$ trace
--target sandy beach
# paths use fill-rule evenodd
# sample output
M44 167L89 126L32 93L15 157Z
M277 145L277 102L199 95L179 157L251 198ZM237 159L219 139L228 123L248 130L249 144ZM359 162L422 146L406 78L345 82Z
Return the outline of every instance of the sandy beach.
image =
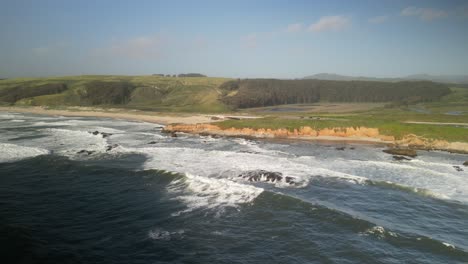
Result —
M140 121L161 124L166 125L176 123L186 124L209 123L214 121L210 115L182 113L173 114L141 111L137 110L116 109L114 108L108 109L85 107L71 107L68 109L48 109L41 107L0 107L0 111L9 112L14 112L38 114L45 115L68 116L97 117L102 117Z

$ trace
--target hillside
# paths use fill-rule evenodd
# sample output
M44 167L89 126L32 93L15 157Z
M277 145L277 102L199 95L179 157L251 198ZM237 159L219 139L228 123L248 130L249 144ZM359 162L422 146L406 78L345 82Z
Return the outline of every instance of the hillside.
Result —
M258 79L236 80L224 78L192 77L180 77L156 76L82 76L66 77L9 79L0 81L0 104L4 105L27 106L47 106L51 107L74 106L96 106L126 108L143 110L160 111L223 112L241 108L260 107L287 104L303 104L321 102L406 102L410 103L436 101L441 97L450 93L450 89L445 85L426 81L412 82L393 82L347 81L298 80Z
M66 106L101 106L126 107L135 109L161 111L183 111L216 112L229 110L218 99L219 92L217 87L230 79L222 78L142 76L74 76L72 77L42 78L29 78L0 80L0 104L7 105L49 106L53 107Z

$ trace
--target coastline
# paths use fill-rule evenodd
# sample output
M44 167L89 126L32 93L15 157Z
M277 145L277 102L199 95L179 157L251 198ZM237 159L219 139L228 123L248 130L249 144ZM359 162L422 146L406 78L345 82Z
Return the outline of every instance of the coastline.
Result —
M438 140L428 139L412 134L407 135L400 139L387 135L380 135L378 128L357 127L359 128L350 127L332 128L319 130L315 130L309 127L302 127L298 130L290 131L286 129L278 129L274 130L270 129L230 128L222 128L214 124L176 124L167 126L162 130L169 133L181 132L202 135L236 137L262 139L285 139L315 141L334 141L368 143L379 145L385 145L400 148L405 148L430 151L435 150L461 154L468 154L468 143L462 142L449 142L445 140Z
M166 113L164 114L156 112L148 112L136 110L129 110L112 108L108 109L85 107L71 107L67 109L60 110L56 109L48 109L41 107L0 107L0 112L13 112L37 114L41 115L64 116L95 117L100 117L140 121L164 125L175 123L188 124L207 123L214 122L209 115L197 114L179 113L171 115Z
M450 142L443 140L436 140L428 139L411 134L401 139L397 139L392 136L385 135L381 135L377 128L370 128L362 127L356 128L350 127L323 129L318 131L308 127L304 127L298 130L290 131L283 129L272 130L268 129L257 129L244 128L240 129L230 128L222 128L214 124L220 119L213 116L222 117L224 115L213 115L182 113L175 113L173 114L111 108L109 109L82 107L71 107L68 109L48 109L41 107L0 107L0 112L10 112L29 113L42 115L61 116L100 117L146 122L165 125L164 131L169 133L182 132L191 134L256 139L287 140L296 140L334 142L359 143L391 146L416 149L421 150L436 150L462 154L468 154L468 143L462 142ZM244 118L253 118L250 116L237 116Z

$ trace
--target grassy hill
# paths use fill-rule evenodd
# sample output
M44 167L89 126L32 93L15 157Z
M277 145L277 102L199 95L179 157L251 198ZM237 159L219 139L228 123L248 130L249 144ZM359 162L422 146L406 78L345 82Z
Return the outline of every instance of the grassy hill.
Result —
M23 78L0 80L0 104L7 105L49 106L53 107L68 106L105 106L131 108L144 110L165 111L182 111L215 112L229 111L228 107L218 100L220 92L218 88L221 84L229 80L224 78L141 76L74 76L70 77L40 78Z
M72 106L93 106L127 108L152 111L195 112L225 112L241 108L258 107L286 104L307 104L319 102L396 102L411 103L433 101L437 101L443 96L450 94L450 89L445 85L426 81L412 82L394 82L334 81L310 80L290 80L258 79L236 80L224 78L192 77L180 77L154 76L81 76L42 78L23 78L0 80L0 105L61 107Z

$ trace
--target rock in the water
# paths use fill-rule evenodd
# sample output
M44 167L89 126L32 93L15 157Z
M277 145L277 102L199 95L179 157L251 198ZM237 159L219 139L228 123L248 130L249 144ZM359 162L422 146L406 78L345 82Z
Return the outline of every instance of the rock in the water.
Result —
M173 138L177 137L177 134L175 132L171 132L170 136L171 134L171 137L175 137Z
M296 183L294 181L294 178L289 176L286 176L285 179L286 183L292 184Z
M81 150L76 153L78 154L85 154L90 155L96 151Z
M461 172L459 171L463 171L463 170L460 166L453 166L453 169L454 167L457 171Z
M279 182L283 180L284 177L286 183L293 184L295 183L294 178L289 176L283 177L282 173L278 172L271 172L263 170L258 170L254 171L249 171L241 173L238 177L241 177L250 181L258 181L275 182Z
M393 157L394 160L405 160L409 161L412 160L403 156L399 156L395 155Z
M100 132L96 130L97 131L90 132L92 131L88 131L88 133L90 133L94 135L99 135L100 133L102 137L105 138L112 135L111 133L101 132Z
M389 154L404 156L414 157L413 158L417 156L417 152L415 150L411 149L393 148L389 148L391 149L386 149L382 151Z
M109 133L101 132L102 137L105 138L106 138L112 135L113 134Z
M345 147L337 147L336 150L344 151L345 149Z
M465 166L468 166L468 161L466 161L462 164Z
M147 144L156 144L158 142L154 141L152 141Z
M112 144L114 145L108 145L106 149L106 152L112 150L112 149L117 147L120 145L116 144Z

